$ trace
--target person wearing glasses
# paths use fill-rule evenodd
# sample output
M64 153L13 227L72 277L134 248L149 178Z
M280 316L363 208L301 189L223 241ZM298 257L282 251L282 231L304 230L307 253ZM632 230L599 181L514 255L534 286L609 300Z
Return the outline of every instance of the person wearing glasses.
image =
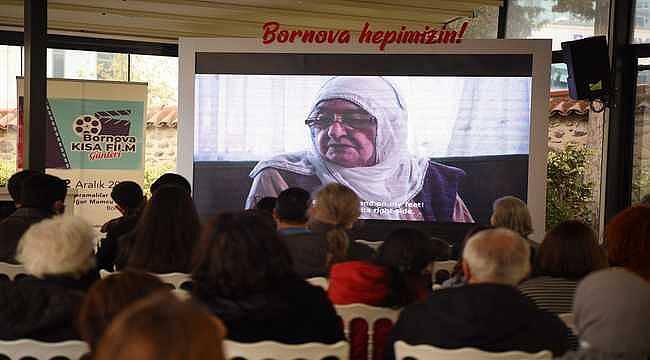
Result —
M246 203L246 208L252 208L256 201L266 196L276 196L287 187L299 187L313 193L325 184L336 182L352 188L361 199L361 218L433 221L448 222L473 222L471 214L458 194L459 181L465 175L462 170L412 155L407 150L407 113L406 106L396 87L385 78L374 76L355 77L344 76L330 78L320 89L311 111L305 122L311 136L312 150L279 155L267 160L260 161L250 173L253 182Z

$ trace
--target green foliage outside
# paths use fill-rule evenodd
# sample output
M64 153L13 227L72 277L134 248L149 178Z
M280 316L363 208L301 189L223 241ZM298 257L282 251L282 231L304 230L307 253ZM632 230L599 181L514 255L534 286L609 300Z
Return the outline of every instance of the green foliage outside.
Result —
M586 167L591 151L584 147L570 144L564 150L557 152L550 152L547 159L547 180L546 203L546 229L549 230L561 222L573 219L592 224L592 210L588 207L592 200L593 184L585 182L584 177Z
M157 166L145 166L143 189L144 192L147 197L150 198L151 194L149 189L151 184L159 177L165 173L169 172L173 172L175 168L175 164L171 163L167 163Z
M0 187L6 187L7 185L8 180L11 176L16 170L16 167L15 160L0 160Z
M642 168L633 173L632 188L632 203L636 203L640 201L646 194L650 194L650 170Z

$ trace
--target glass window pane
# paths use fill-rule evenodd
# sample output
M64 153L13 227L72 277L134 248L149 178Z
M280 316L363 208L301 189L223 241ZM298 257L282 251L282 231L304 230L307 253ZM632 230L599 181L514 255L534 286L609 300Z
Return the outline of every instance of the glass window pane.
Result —
M16 169L17 127L17 100L16 77L22 75L22 58L21 47L17 46L8 46L0 45L0 186L5 186L7 180Z
M58 49L48 49L47 54L47 76L54 78L124 81L128 81L128 54L94 52L90 51L68 50Z
M567 65L563 63L555 63L557 64L552 64L551 69L551 90L557 90L568 89L568 85L567 81L568 75Z
M635 118L634 147L633 164L632 202L635 203L639 201L645 196L650 194L650 70L639 70L637 80ZM640 59L639 65L647 65L650 59Z
M509 2L507 25L507 38L544 38L553 39L553 50L561 50L561 42L575 40L596 35L607 35L609 12L609 0L513 0Z
M145 181L144 187L147 191L151 182L165 172L175 169L176 163L177 130L178 74L178 57L151 56L145 55L131 55L131 81L148 82L148 104L145 137L146 144L145 161Z
M474 10L474 14L470 20L470 24L464 36L467 39L493 39L497 38L498 24L498 19L499 7L493 6L480 6ZM449 28L453 30L458 30L467 19L463 18L449 24Z
M636 0L636 4L634 22L634 36L633 43L650 43L650 0Z

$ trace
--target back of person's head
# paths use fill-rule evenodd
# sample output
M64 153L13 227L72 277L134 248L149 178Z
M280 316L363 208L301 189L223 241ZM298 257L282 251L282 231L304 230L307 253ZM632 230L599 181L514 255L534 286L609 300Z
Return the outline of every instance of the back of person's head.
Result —
M158 190L163 187L171 186L174 187L178 187L182 189L191 195L191 185L187 179L182 176L178 174L172 173L165 173L153 182L150 186L150 191L152 195Z
M601 356L597 359L650 359L650 313L647 308L650 303L650 284L645 280L634 273L621 268L609 268L590 274L579 283L575 293L573 310L575 327L582 346L609 356Z
M22 191L25 181L30 177L34 175L41 174L37 172L32 170L23 170L13 174L8 180L7 184L7 188L9 193L11 197L14 201L16 205L22 205Z
M199 217L191 197L183 188L172 186L167 186L159 189L153 194L137 224L135 240L129 251L127 266L134 268L156 273L177 272L189 272L191 268L193 252L200 236L200 226Z
M291 258L283 242L279 240L275 229L269 224L267 219L257 212L246 211L241 213L228 213L220 215L206 227L196 254L195 268L192 275L193 283L193 292L201 297L211 297L216 296L236 299L272 288L289 276L293 274Z
M24 182L21 196L22 206L40 209L40 210L57 214L62 213L64 208L63 205L67 192L67 184L64 180L52 175L46 174L36 174L27 178Z
M358 219L360 215L360 207L359 198L353 190L343 185L336 183L330 183L319 190L316 195L312 215L313 220L330 225L332 228L326 232L326 236L328 243L328 256L327 263L331 264L347 260L347 251L349 244L349 238L346 231L350 229Z
M463 260L470 273L464 272L470 283L488 282L515 286L530 273L530 247L519 234L506 228L500 228L479 232L468 239L463 252Z
M277 198L273 197L264 197L258 201L255 206L255 209L263 211L265 211L272 214L275 208L277 200Z
M144 200L142 188L136 182L130 181L122 181L113 187L111 193L111 197L116 204L124 211L128 213L140 207Z
M293 224L305 224L308 220L308 210L310 206L310 193L303 189L295 187L289 188L281 192L278 196L275 206L275 215L280 221Z
M573 279L580 279L592 272L607 267L607 258L597 242L597 235L589 226L580 221L570 220L559 224L547 233L540 247L536 257L535 274L540 275Z
M506 196L496 200L493 205L493 213L490 220L492 226L497 227L504 227L518 232L521 236L526 238L533 232L531 216L529 211L525 203L519 199L513 196Z
M78 318L78 328L82 339L94 348L114 317L128 306L138 300L142 299L155 292L168 290L168 286L151 274L126 270L109 276L94 283L85 296Z
M419 230L411 228L402 228L393 231L389 234L378 250L374 261L379 264L396 270L402 273L410 273L419 274L432 262L439 258L447 257L446 250L436 245L434 240L429 238L426 234Z
M202 360L207 359L224 360L223 341L226 331L220 320L213 316L201 306L191 301L180 301L171 294L160 292L138 301L131 305L115 318L100 341L94 358L98 360Z
M92 227L84 220L78 217L68 216L57 216L32 225L25 233L18 244L16 259L23 264L29 274L39 277L58 275L80 276L86 273L95 266L94 251L94 233Z
M622 266L644 278L650 281L650 242L650 207L644 206L634 206L623 211L613 218L607 226L605 235L607 246L608 259L611 266Z

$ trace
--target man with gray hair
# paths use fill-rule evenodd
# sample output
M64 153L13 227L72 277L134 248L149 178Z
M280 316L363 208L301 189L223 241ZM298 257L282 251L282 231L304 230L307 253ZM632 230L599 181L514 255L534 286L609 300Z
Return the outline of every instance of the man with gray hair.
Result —
M530 247L520 235L508 229L500 228L482 231L469 238L464 249L462 266L468 285L461 287L438 290L424 302L411 305L404 309L391 332L386 349L386 359L394 359L393 345L400 340L412 345L425 344L448 349L472 347L491 352L522 351L532 353L548 349L556 356L562 355L569 347L568 337L570 332L561 320L555 315L540 309L530 300L518 291L515 286L530 273Z

